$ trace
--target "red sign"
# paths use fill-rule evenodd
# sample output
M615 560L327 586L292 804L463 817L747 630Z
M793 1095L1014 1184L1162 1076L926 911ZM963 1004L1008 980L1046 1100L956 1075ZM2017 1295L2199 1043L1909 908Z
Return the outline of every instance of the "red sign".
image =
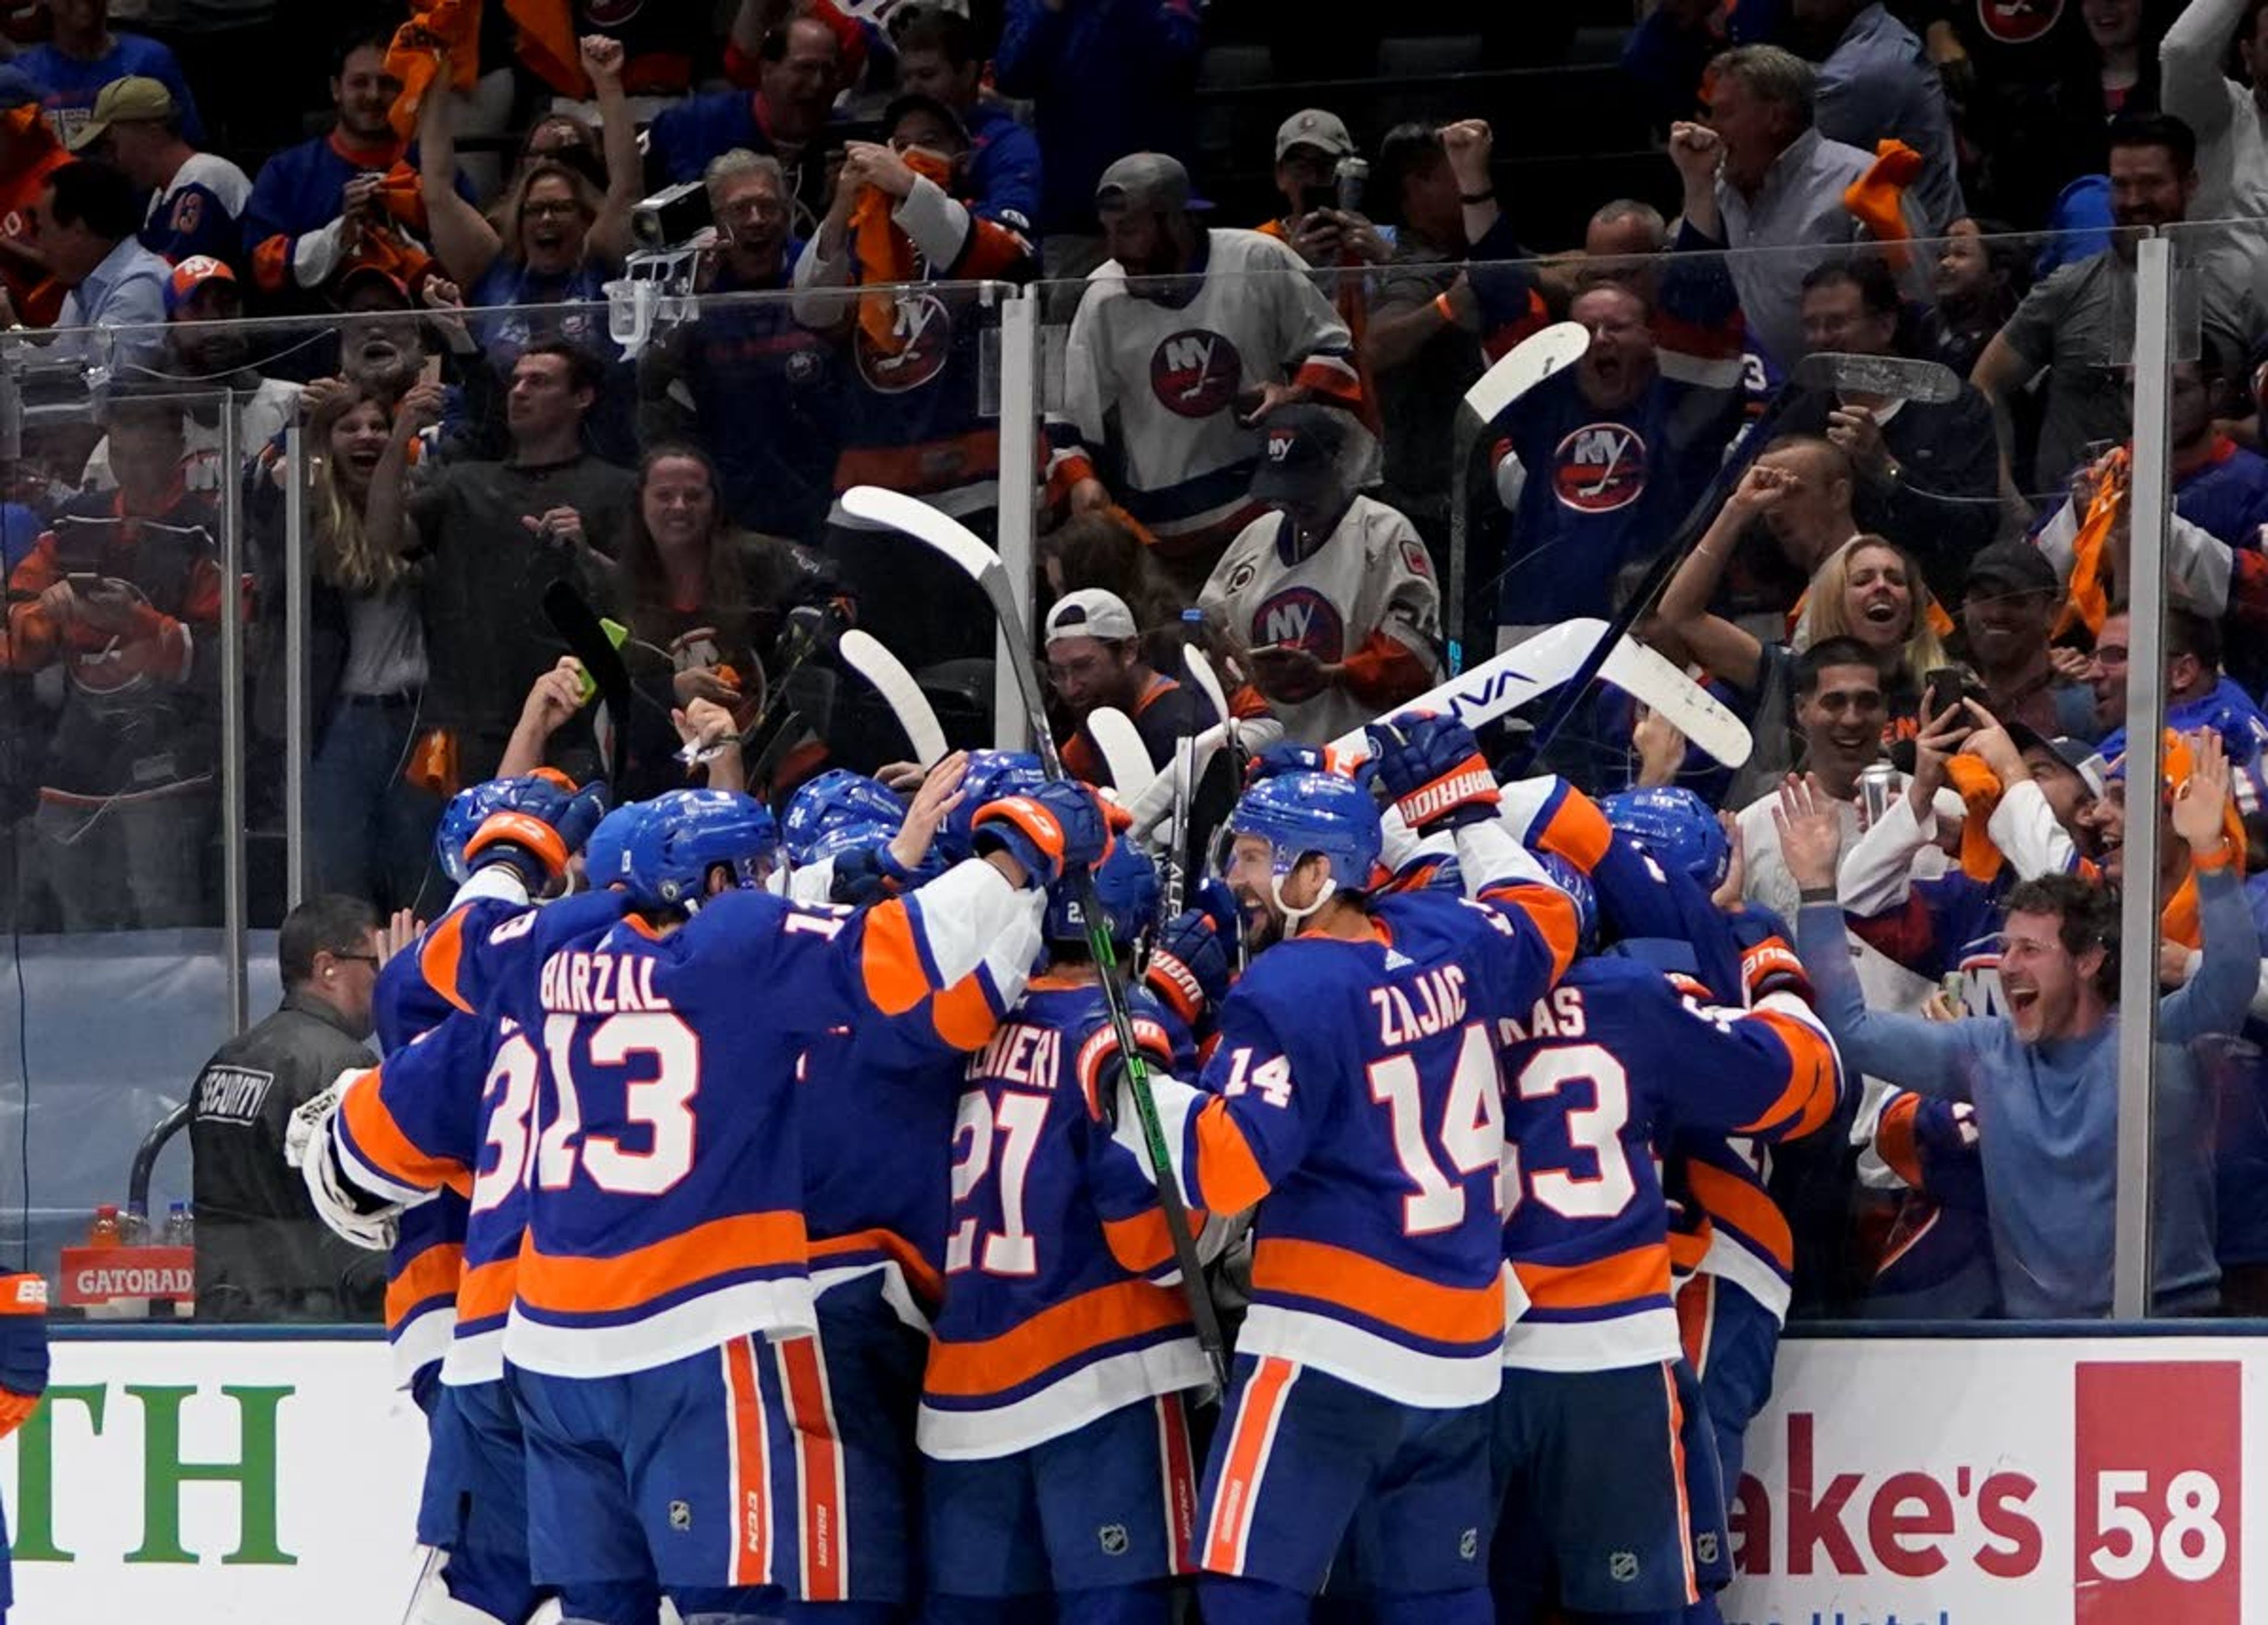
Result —
M2242 1364L2232 1362L2081 1362L2075 1367L2074 1614L2079 1621L2149 1621L2149 1625L2241 1625Z
M61 1249L61 1304L81 1306L105 1305L127 1299L164 1299L180 1303L195 1300L195 1248L183 1246L77 1246Z

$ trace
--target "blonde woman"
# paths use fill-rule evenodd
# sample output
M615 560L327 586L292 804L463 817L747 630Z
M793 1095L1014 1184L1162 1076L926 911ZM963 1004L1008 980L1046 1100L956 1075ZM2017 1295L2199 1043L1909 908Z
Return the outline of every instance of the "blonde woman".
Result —
M306 539L313 570L308 637L312 730L306 815L314 889L363 897L386 911L414 905L423 881L439 800L405 778L427 674L425 627L416 570L392 539L374 535L367 520L371 480L394 435L393 416L381 399L354 388L326 405L307 437ZM283 485L289 474L280 457L270 455L259 497L262 559L262 671L255 712L263 732L280 743L284 734ZM413 386L399 410L421 423L438 415L438 385Z

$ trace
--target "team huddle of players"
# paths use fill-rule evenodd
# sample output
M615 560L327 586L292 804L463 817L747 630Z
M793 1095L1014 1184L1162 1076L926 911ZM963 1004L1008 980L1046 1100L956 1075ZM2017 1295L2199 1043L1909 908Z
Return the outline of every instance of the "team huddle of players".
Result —
M1768 920L1716 913L1707 893L1725 854L1714 819L1679 792L1636 792L1602 806L1548 777L1501 786L1461 723L1413 715L1373 728L1360 768L1284 746L1255 761L1228 824L1225 874L1196 886L1198 906L1161 920L1160 875L1110 803L1012 753L950 756L906 800L846 772L807 784L778 820L745 795L690 789L622 808L548 777L494 782L460 796L439 835L456 901L380 978L382 1062L302 1108L290 1149L327 1223L394 1256L388 1314L402 1371L431 1423L419 1539L438 1551L407 1617L429 1625L518 1624L555 1594L568 1621L649 1625L666 1597L685 1620L1428 1621L1705 1620L1729 1572L1725 1478L1768 1381L1789 1262L1760 1147L1825 1125L1845 1085L1799 969ZM1115 960L1136 966L1116 1022L1105 996Z

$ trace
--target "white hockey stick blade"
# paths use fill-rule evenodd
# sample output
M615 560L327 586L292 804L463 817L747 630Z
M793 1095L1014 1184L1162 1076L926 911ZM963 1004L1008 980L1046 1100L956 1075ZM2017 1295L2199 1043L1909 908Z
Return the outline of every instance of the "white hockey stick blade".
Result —
M1114 707L1099 707L1085 717L1085 727L1104 761L1121 805L1129 805L1148 789L1158 775L1150 760L1148 749L1131 719L1123 711Z
M1933 360L1837 352L1816 352L1800 360L1793 371L1794 380L1805 388L1871 394L1930 404L1942 404L1958 399L1962 381L1949 367Z
M845 512L870 523L889 526L912 535L946 556L981 586L987 585L987 577L1003 570L998 554L964 525L933 506L901 492L873 486L856 486L845 491L840 499Z
M887 704L906 737L916 761L927 770L946 754L946 741L939 719L928 698L907 667L880 642L862 629L851 629L842 633L836 647L843 662L872 685Z
M1605 621L1580 616L1560 622L1427 693L1395 707L1388 716L1414 711L1451 715L1474 729L1503 717L1567 680L1577 672L1592 646L1606 630ZM1354 729L1332 742L1330 748L1346 761L1366 759L1370 752L1364 729Z
M1217 719L1223 722L1231 721L1231 713L1222 684L1211 661L1201 649L1184 643L1182 650L1184 668L1192 680L1206 698Z
M1752 734L1741 718L1656 651L1624 636L1609 653L1600 672L1601 679L1639 701L1675 726L1689 741L1724 766L1737 768L1745 763L1753 750Z
M1462 404L1484 423L1491 422L1519 398L1555 372L1578 360L1590 348L1591 335L1581 324L1565 320L1536 332L1498 359L1466 393Z

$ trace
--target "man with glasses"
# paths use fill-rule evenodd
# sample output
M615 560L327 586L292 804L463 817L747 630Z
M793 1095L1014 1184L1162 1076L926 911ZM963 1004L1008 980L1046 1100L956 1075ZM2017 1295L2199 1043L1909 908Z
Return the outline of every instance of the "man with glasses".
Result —
M1151 667L1143 651L1140 629L1124 599L1101 588L1085 588L1064 595L1049 611L1045 624L1046 668L1049 681L1076 724L1076 732L1062 750L1066 770L1095 785L1111 783L1108 768L1087 727L1087 719L1098 708L1115 708L1133 720L1154 768L1161 770L1171 761L1177 739L1218 721L1203 695Z
M312 898L287 914L277 937L277 960L285 996L272 1015L217 1051L197 1077L189 1100L200 1318L231 1320L375 1319L383 1289L382 1254L361 1253L333 1236L315 1216L302 1180L283 1157L284 1129L296 1108L345 1072L372 1067L372 996L380 963L407 943L415 928L405 913L384 927L370 903L333 893Z

